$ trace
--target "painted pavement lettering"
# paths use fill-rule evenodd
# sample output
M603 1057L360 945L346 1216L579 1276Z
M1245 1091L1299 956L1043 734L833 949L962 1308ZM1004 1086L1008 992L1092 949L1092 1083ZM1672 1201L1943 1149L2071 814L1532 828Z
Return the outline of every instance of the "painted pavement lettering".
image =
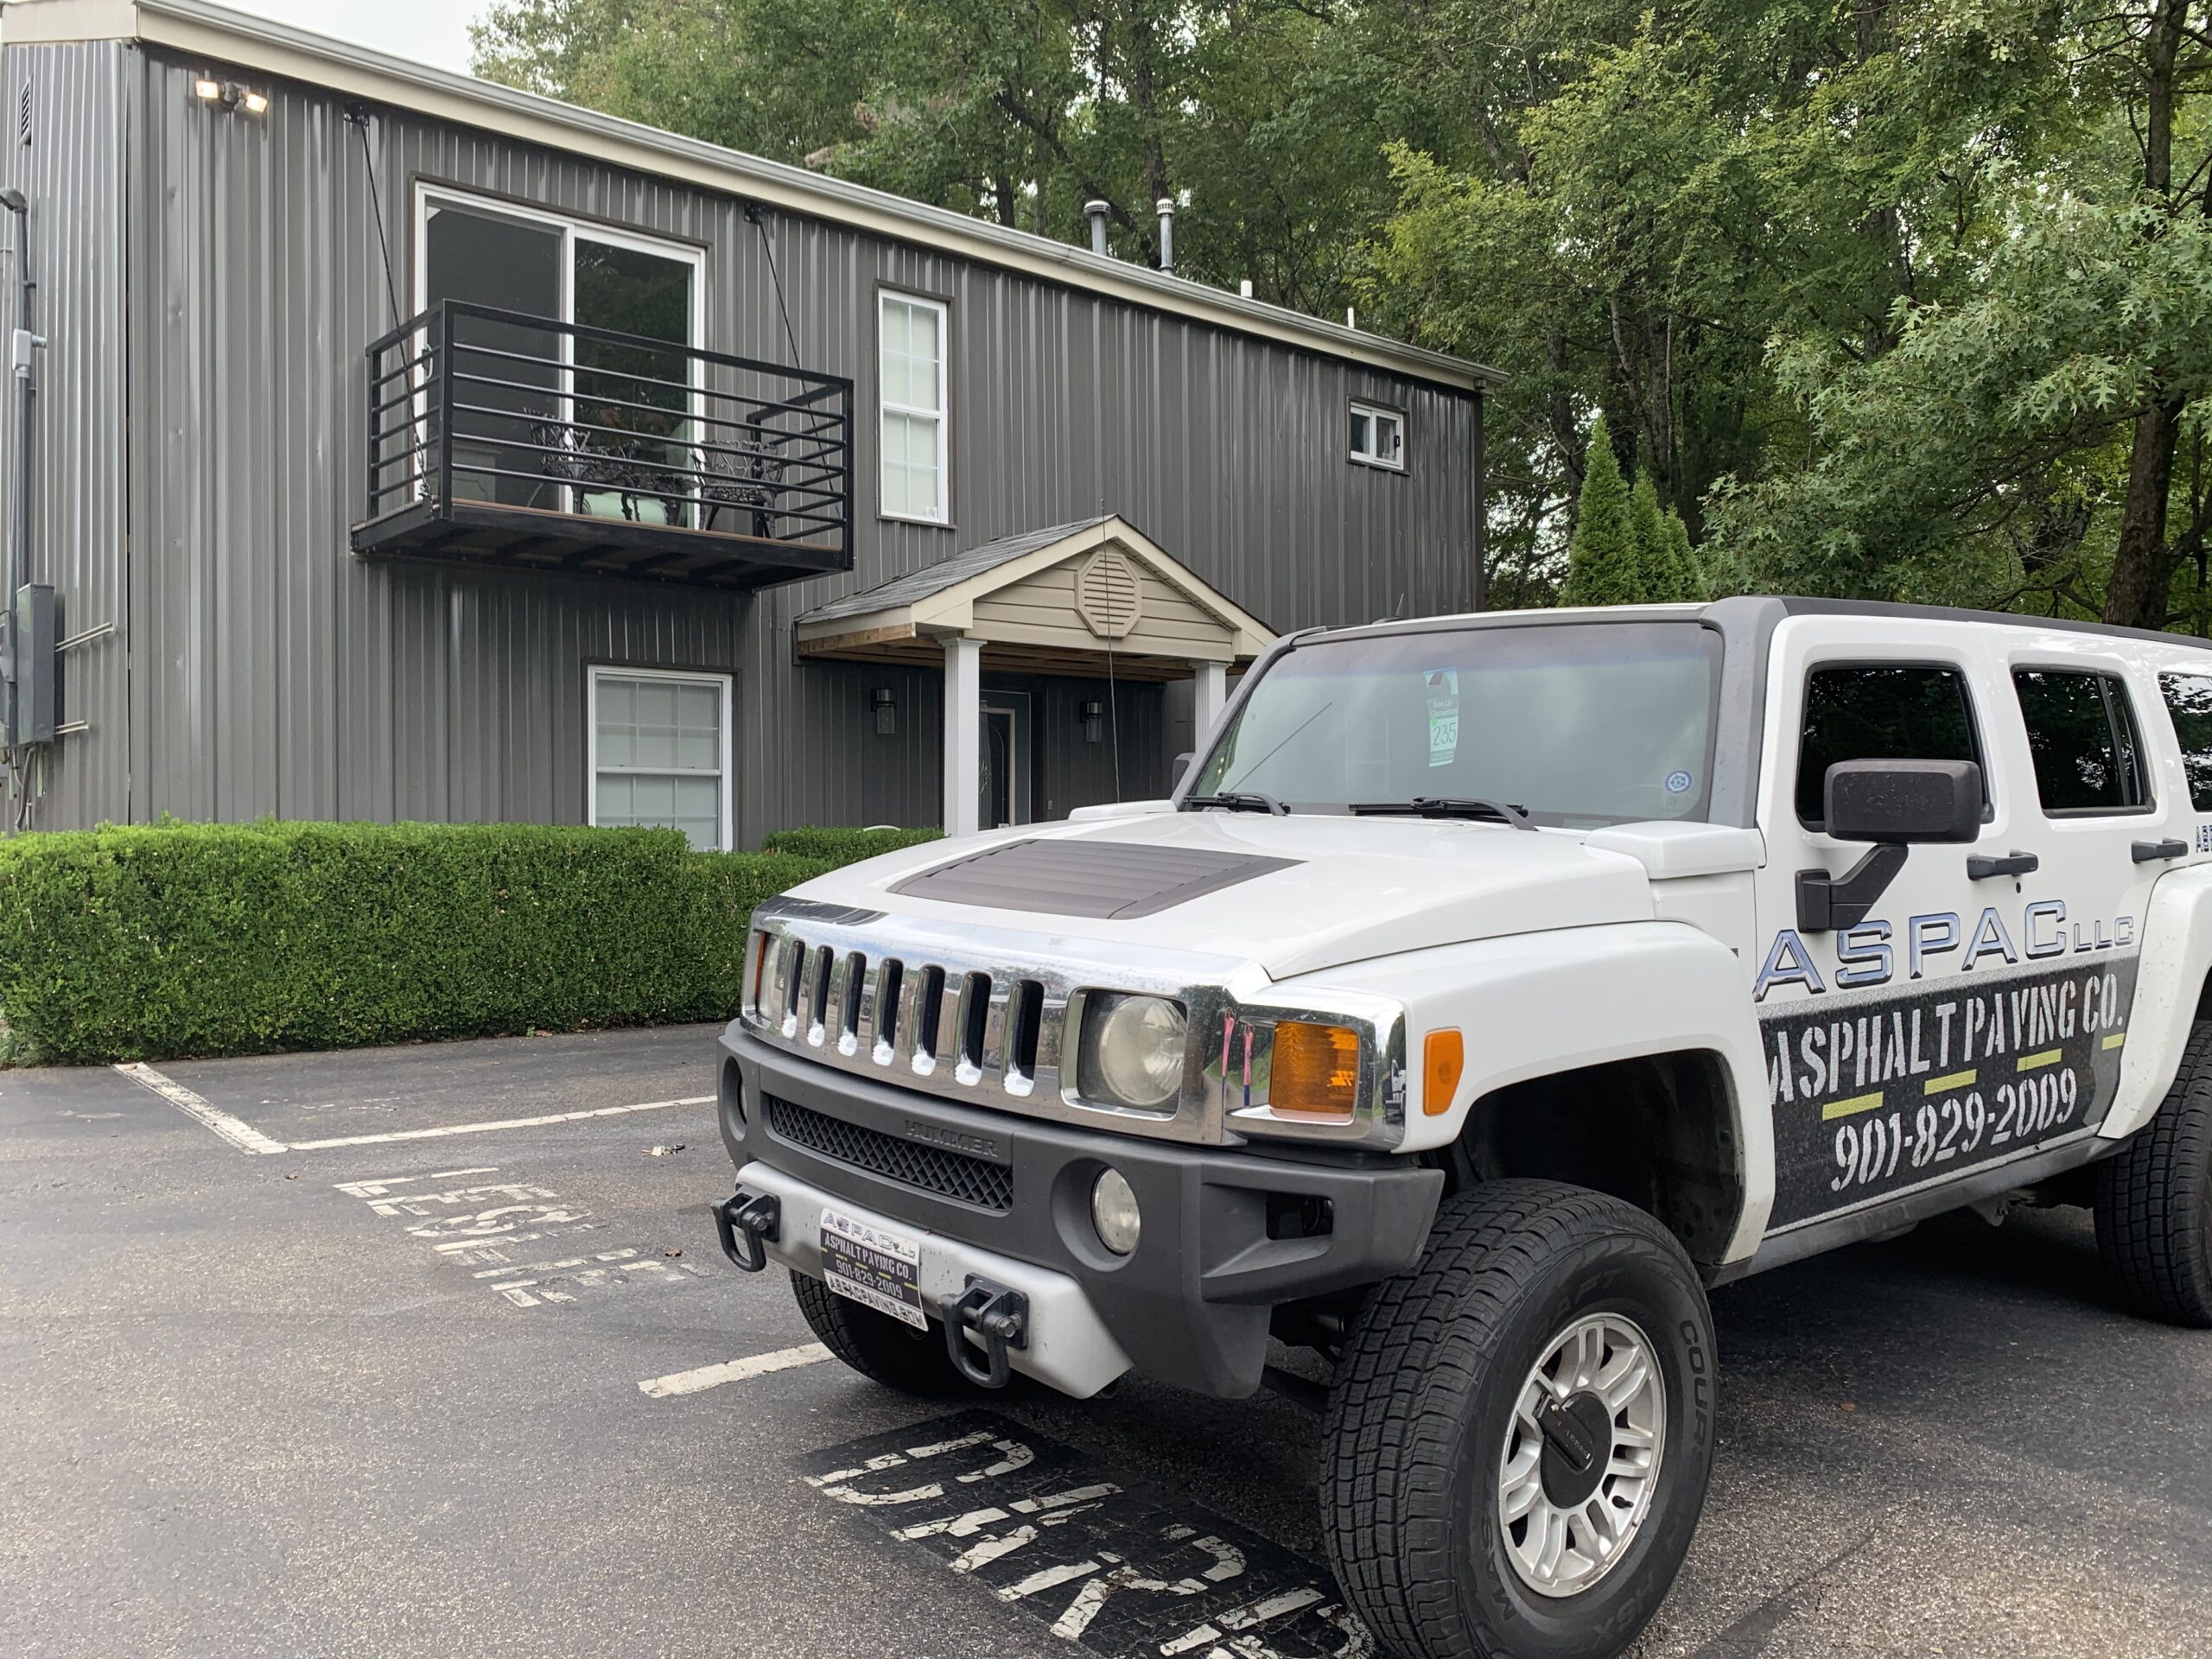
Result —
M1325 1570L1193 1504L1164 1497L1072 1450L988 1414L969 1412L824 1449L801 1461L805 1480L826 1498L849 1505L894 1540L931 1554L952 1573L1046 1624L1052 1635L1113 1659L1372 1659L1373 1638L1345 1606Z
M500 1175L493 1166L335 1184L336 1191L365 1202L376 1215L407 1222L409 1234L429 1243L441 1262L468 1269L474 1280L515 1307L528 1308L563 1305L638 1285L680 1285L703 1277L700 1269L647 1247L621 1246L602 1249L562 1249L550 1241L605 1229L590 1211L536 1184L511 1180L470 1179L457 1186L449 1182Z

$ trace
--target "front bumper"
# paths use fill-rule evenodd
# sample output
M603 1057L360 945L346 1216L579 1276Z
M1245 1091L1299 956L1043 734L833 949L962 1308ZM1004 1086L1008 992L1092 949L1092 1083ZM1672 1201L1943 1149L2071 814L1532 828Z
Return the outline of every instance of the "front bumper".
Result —
M723 1033L718 1109L723 1141L750 1185L765 1185L772 1171L789 1179L785 1217L817 1205L786 1236L817 1236L820 1193L928 1236L951 1262L988 1255L1046 1275L1032 1287L1040 1334L1056 1302L1067 1328L1089 1318L1139 1373L1214 1395L1240 1398L1259 1387L1273 1306L1375 1282L1408 1268L1420 1256L1442 1192L1443 1173L1402 1159L1344 1150L1303 1157L1194 1146L1097 1132L958 1105L816 1065L768 1047L734 1022ZM770 1100L857 1128L874 1148L957 1156L1010 1179L1011 1198L969 1202L826 1152L823 1134L806 1145L769 1127ZM1108 1163L1125 1176L1138 1198L1143 1224L1136 1251L1117 1258L1098 1241L1089 1216L1091 1185ZM770 1251L802 1272L819 1273L818 1255L798 1244ZM1088 1363L1071 1392L1090 1388L1096 1364ZM1017 1355L1015 1367L1056 1378ZM1079 1294L1081 1306L1065 1299L1060 1281Z

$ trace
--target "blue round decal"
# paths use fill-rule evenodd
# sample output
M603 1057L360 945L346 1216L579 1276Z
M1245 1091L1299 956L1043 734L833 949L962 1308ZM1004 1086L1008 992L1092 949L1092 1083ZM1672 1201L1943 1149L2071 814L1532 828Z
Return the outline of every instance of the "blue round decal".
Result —
M1668 792L1677 795L1687 792L1693 787L1692 773L1685 770L1677 770L1669 774L1664 780L1664 786Z

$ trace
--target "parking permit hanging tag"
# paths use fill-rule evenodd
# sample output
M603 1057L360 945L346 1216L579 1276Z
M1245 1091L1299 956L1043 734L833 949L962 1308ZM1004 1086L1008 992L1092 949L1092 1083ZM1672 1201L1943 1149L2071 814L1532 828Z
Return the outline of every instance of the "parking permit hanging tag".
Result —
M1458 672L1455 669L1440 669L1425 674L1429 741L1428 765L1433 767L1450 765L1455 760L1459 737L1459 709Z

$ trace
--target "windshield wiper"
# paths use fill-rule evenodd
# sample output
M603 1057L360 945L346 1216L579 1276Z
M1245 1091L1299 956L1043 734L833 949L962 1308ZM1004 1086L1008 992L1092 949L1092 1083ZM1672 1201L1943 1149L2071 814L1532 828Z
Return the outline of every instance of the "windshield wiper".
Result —
M1274 816L1287 816L1289 810L1281 800L1264 791L1247 790L1220 792L1208 796L1187 798L1183 804L1184 810L1214 808L1232 811L1255 811Z
M1407 802L1352 803L1348 810L1356 816L1407 816L1433 819L1459 818L1491 820L1523 831L1535 832L1535 827L1523 806L1479 798L1446 798L1418 796Z

